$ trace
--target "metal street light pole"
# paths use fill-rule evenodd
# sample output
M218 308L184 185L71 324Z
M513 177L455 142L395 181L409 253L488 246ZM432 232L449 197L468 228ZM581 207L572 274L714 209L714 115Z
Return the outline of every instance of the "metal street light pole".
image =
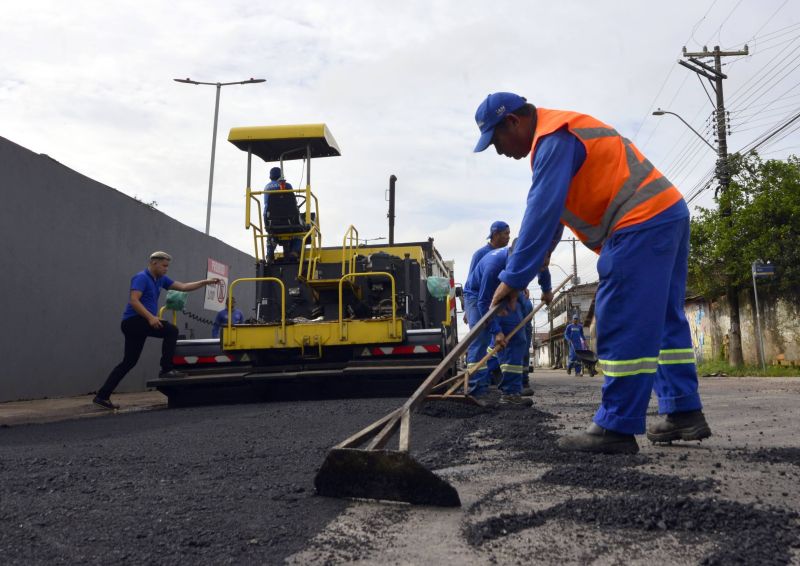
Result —
M207 203L207 209L205 230L205 234L209 236L210 228L210 219L215 159L215 152L217 131L219 107L220 93L222 86L251 84L254 83L263 83L267 79L257 79L251 78L244 81L228 82L224 83L218 82L217 83L196 81L187 78L185 79L172 79L176 82L197 85L210 85L216 87L216 95L214 117L212 140L209 180Z
M665 114L669 114L675 116L680 120L693 132L708 146L716 153L719 151L711 144L698 132L687 122L678 114L670 111L666 111L659 108L651 114L657 116L661 116Z

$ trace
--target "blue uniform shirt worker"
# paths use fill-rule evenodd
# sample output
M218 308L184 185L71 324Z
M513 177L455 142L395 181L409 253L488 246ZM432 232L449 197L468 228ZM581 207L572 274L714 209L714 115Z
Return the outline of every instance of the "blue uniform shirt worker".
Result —
M679 190L661 174L631 142L612 127L591 116L575 112L537 108L515 93L501 92L488 95L474 115L481 134L474 151L479 152L493 145L497 153L519 160L530 156L532 179L515 251L501 275L492 303L514 302L518 290L525 288L544 263L553 241L567 225L587 247L597 252L599 281L595 305L598 359L605 376L600 406L586 431L560 438L557 445L563 450L610 453L638 453L635 435L647 432L648 439L656 443L677 440L700 440L712 434L702 411L690 331L683 309L688 268L689 210ZM646 411L653 389L659 399L659 412L667 417L646 427Z
M577 356L577 350L581 350L585 349L586 342L582 325L580 324L578 314L573 314L571 323L565 327L564 334L564 339L567 344L569 352L567 372L569 375L573 368L577 376L582 375L582 365Z
M161 289L174 289L180 291L192 291L208 285L219 283L219 279L206 279L188 283L184 283L172 280L167 274L172 257L168 253L161 251L151 253L147 268L133 276L130 284L129 301L122 315L121 329L125 339L123 360L113 369L93 400L95 404L106 409L115 409L119 407L110 401L110 396L125 376L137 363L143 349L147 337L155 337L163 339L159 378L170 378L185 377L185 374L173 369L173 357L177 340L178 330L174 325L158 318L158 301Z
M474 252L468 269L466 282L463 288L463 295L465 303L464 314L464 322L471 327L479 320L476 309L477 303L477 296L479 289L470 284L470 275L484 256L494 250L506 247L510 240L510 227L506 222L498 220L492 223L488 236L489 242ZM478 283L473 280L474 285Z
M302 240L299 238L278 239L270 237L267 242L267 256L271 259L274 255L274 249L279 242L283 247L285 255L298 255L302 246ZM265 191L293 190L293 186L283 178L283 173L281 167L271 167L269 174L270 181L264 187ZM269 196L266 192L263 196L264 216L265 224L268 224L269 202Z
M530 406L531 402L529 398L521 398L523 369L522 365L526 346L526 339L524 329L520 330L509 339L505 337L524 317L521 304L515 304L514 307L494 317L469 346L467 354L467 370L475 369L478 363L495 344L501 347L497 355L502 377L499 387L501 394L501 403ZM467 282L478 288L477 307L478 320L488 312L495 289L500 283L498 276L505 267L510 253L508 248L501 248L485 255L472 272ZM486 394L490 385L488 368L483 366L470 376L470 394L476 397L480 397ZM550 289L549 277L541 275L539 281L544 291Z
M220 329L228 324L228 311L227 306L217 313L212 328L212 338L220 338ZM232 325L241 324L244 322L244 316L241 310L235 308L236 301L234 297L231 297L232 307Z

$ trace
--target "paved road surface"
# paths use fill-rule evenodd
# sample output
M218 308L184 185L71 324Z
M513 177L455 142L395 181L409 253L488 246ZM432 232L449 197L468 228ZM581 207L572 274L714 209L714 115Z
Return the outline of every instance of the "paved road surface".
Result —
M565 455L554 448L557 437L587 425L599 397L600 379L566 377L563 373L541 371L536 380L536 404L533 410L476 411L453 405L431 404L412 420L415 456L457 486L465 506L448 510L335 500L313 496L313 477L328 447L399 405L401 399L311 401L140 412L98 418L0 428L0 552L4 564L144 563L201 564L351 563L376 564L585 564L726 564L737 560L754 564L800 563L800 489L800 379L704 378L701 388L715 436L701 444L654 447L641 440L642 454L622 457Z

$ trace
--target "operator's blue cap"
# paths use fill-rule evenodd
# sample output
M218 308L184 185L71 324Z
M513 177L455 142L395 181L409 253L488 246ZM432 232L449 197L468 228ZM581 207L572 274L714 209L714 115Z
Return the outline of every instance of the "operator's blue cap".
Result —
M578 314L574 314L573 313L572 320L578 320L579 318Z
M506 222L502 221L496 221L491 224L490 231L488 238L491 238L494 233L498 232L503 231L509 228L509 226Z
M491 143L495 128L506 116L522 107L526 102L525 98L515 94L507 92L500 92L489 95L479 106L475 115L475 119L481 133L478 143L475 147L474 152L483 152Z
M274 167L270 169L269 176L270 180L274 181L280 179L281 175L281 168L279 167Z

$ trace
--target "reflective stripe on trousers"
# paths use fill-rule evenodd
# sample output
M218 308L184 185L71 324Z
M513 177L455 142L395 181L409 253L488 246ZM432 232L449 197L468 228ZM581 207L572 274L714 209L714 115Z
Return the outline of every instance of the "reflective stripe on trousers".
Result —
M599 282L596 300L597 339L598 357L605 376L600 407L593 420L604 428L626 434L640 434L644 432L646 414L652 391L657 392L660 413L670 413L696 410L702 407L697 389L697 377L690 331L684 312L684 306L688 253L689 222L688 218L637 230L618 232L611 235L602 250L598 264Z
M602 369L604 374L613 377L622 377L648 373L656 373L659 365L670 364L674 364L695 363L694 351L691 347L690 348L678 349L660 350L658 358L650 357L642 358L631 360L599 360Z

